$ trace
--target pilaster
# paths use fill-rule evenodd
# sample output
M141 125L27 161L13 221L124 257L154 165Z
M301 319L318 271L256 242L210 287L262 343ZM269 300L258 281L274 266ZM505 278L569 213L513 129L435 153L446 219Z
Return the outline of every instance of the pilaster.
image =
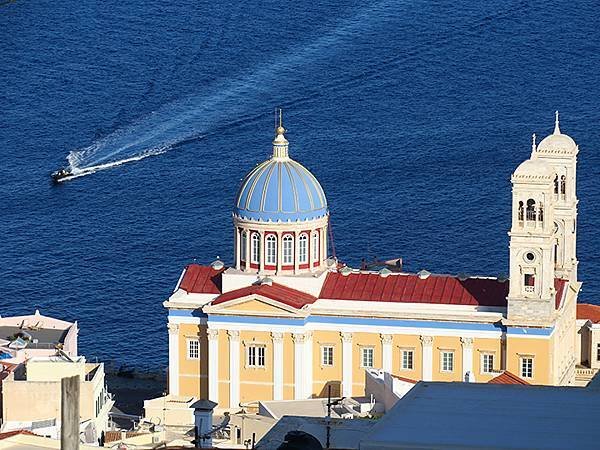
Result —
M174 323L167 323L169 339L169 393L172 395L179 395L179 325Z
M294 399L304 399L304 382L303 378L304 374L304 349L305 337L304 333L295 333L292 335L294 343Z
M422 377L423 381L432 381L433 363L433 337L431 336L422 335L420 338L422 347Z
M284 364L283 357L284 359L283 348L283 333L279 332L271 333L273 344L273 400L283 400L283 378Z
M238 408L240 401L240 332L236 330L228 330L229 344L229 376L230 398L230 408Z
M462 351L462 367L463 381L471 382L475 382L475 372L473 366L473 338L469 337L461 337Z
M393 363L392 343L393 337L391 334L381 334L382 350L382 368L384 372L392 373Z
M217 403L219 402L218 395L219 390L218 387L219 354L218 347L218 329L207 329L208 345L208 386L209 400Z
M352 333L343 332L341 333L342 343L342 354L343 360L342 364L343 368L342 377L342 396L347 397L352 396L353 379L352 374L353 365L352 361L353 357L352 350L352 340L353 336Z

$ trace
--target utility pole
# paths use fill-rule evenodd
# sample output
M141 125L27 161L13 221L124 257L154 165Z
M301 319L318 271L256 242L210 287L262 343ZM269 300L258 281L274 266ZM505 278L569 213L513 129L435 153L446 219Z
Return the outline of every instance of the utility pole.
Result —
M62 378L61 383L61 450L79 450L80 404L80 377L77 375L72 377Z

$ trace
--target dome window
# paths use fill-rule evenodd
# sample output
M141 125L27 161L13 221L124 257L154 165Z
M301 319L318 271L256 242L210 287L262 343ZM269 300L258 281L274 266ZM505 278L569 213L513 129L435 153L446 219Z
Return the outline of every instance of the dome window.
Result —
M277 240L274 234L269 234L266 239L266 264L273 265L277 264Z
M304 233L300 235L299 240L299 263L303 264L307 262L308 256L307 248L308 246L308 236Z
M319 235L318 231L314 231L312 235L312 251L313 261L316 261L315 262L319 260Z
M284 265L288 265L293 263L293 238L290 234L286 234L283 238L283 263Z
M247 245L247 232L243 231L241 234L240 254L240 258L242 261L246 261L247 257L246 253Z
M258 233L253 233L251 238L252 242L252 263L254 263L258 264L260 261L260 255L261 251L260 246L260 237Z

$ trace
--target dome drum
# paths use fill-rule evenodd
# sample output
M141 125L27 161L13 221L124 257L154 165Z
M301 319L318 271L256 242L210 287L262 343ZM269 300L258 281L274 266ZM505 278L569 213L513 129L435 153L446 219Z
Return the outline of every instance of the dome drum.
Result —
M313 174L303 166L288 156L288 142L284 135L285 129L280 125L276 130L276 136L273 142L273 154L270 159L256 166L242 181L233 210L233 218L236 240L235 244L236 268L241 271L274 274L294 274L324 269L324 262L327 258L327 233L329 213L325 194L320 184Z

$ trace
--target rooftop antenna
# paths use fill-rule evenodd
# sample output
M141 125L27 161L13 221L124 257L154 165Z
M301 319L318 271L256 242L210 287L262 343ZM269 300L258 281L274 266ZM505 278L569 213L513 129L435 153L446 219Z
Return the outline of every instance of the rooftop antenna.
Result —
M559 126L559 112L557 109L555 112L555 126L554 133L555 135L560 134L561 134Z

